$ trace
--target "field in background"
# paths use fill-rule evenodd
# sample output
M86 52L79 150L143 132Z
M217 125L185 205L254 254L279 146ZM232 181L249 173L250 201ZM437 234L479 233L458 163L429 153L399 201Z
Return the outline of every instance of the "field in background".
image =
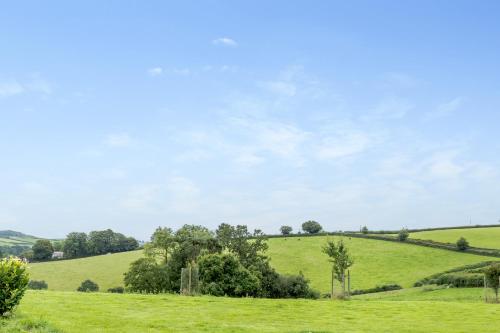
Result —
M17 314L21 318L32 318L44 321L63 332L81 333L102 332L112 333L117 332L255 332L395 332L489 332L491 328L500 326L500 307L492 304L425 301L368 301L340 301L278 300L241 298L191 297L172 295L149 295L59 292L37 292L29 291L23 300ZM419 323L412 326L408 323Z
M369 288L382 284L397 283L404 287L411 287L418 279L459 266L490 260L495 260L495 258L462 253L402 243L356 238L343 237L356 262L352 268L352 289L359 289ZM329 237L337 239L339 237L323 236L303 237L275 238L269 239L269 252L272 264L280 273L296 274L300 271L311 280L312 287L324 292L329 292L330 267L326 256L321 252L321 248Z
M375 240L352 238L344 238L354 257L355 263L352 269L352 289L370 288L380 284L397 283L405 287L411 287L417 280L435 273L459 266L494 259L494 258L430 248L413 245ZM103 292L109 288L123 285L123 275L129 268L130 263L143 255L142 251L127 252L70 260L30 264L30 271L34 280L45 280L48 284L50 290L69 291L74 291L84 279L90 279L98 283ZM310 237L276 238L269 239L269 249L268 254L271 258L271 264L281 273L296 274L302 271L306 277L310 279L312 287L324 293L329 291L330 267L326 256L321 252L321 248L327 240L327 236Z
M123 275L129 268L130 263L143 255L143 250L134 251L75 259L30 264L29 267L31 278L35 280L45 280L48 284L49 290L75 291L82 281L86 279L91 279L99 285L101 291L105 291L109 288L119 286L123 286Z
M471 246L476 247L496 249L500 249L500 227L491 227L489 228L480 228L458 229L437 230L433 231L426 231L410 233L410 238L426 240L430 240L447 243L455 243L461 237L465 237Z

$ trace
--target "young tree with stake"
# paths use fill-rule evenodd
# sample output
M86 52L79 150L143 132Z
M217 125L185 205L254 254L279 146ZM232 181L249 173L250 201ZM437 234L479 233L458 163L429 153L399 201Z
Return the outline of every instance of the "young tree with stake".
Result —
M349 252L342 239L340 239L336 244L333 240L328 240L326 245L323 248L323 252L329 256L329 260L332 264L331 292L331 298L333 298L333 294L334 278L341 282L342 288L342 296L345 296L345 280L346 270L353 265L354 261Z

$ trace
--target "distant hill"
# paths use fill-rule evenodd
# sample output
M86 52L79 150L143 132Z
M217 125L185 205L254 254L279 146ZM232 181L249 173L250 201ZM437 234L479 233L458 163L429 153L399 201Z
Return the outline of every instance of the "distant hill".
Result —
M25 234L24 233L11 230L0 230L0 238L8 238L12 237L23 238L38 238L33 236Z

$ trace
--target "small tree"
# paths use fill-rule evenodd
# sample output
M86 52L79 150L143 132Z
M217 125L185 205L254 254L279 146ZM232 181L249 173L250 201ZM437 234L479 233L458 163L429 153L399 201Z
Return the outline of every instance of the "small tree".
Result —
M288 226L284 225L280 227L280 231L282 235L287 235L291 234L293 230L291 226Z
M404 228L400 230L398 234L398 240L402 242L406 241L408 239L409 235L408 229Z
M495 296L497 303L498 301L498 296L500 284L500 264L492 264L492 265L488 267L485 271L485 278L488 285L495 292Z
M99 291L99 286L94 282L88 279L81 283L80 287L77 288L77 291L82 292L95 292Z
M37 240L33 246L32 247L33 255L33 259L38 260L47 260L51 258L54 251L52 244L49 240Z
M318 222L310 220L305 222L302 225L302 230L307 233L311 234L315 234L320 232L322 229L322 227Z
M29 280L29 276L26 264L21 260L13 258L7 258L0 260L0 316L3 316L8 313L13 311L14 308L18 305L26 290Z
M164 227L158 227L155 231L151 237L151 242L145 245L145 252L147 256L152 257L160 257L163 263L167 264L170 253L171 253L176 245L176 240L174 235L172 229Z
M457 240L456 245L458 250L463 251L467 250L469 248L469 244L467 240L463 237L461 237L461 238Z
M333 241L329 240L323 248L323 252L329 256L329 260L332 264L331 291L331 296L333 299L333 292L334 278L341 282L342 288L342 295L345 296L345 273L347 269L353 265L354 261L349 252L342 239L341 239L336 243Z
M363 226L361 229L361 231L363 234L367 234L369 230L368 230L367 226Z

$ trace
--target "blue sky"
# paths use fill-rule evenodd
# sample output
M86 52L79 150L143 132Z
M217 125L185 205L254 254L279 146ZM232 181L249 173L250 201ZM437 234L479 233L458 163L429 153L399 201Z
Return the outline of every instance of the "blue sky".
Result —
M214 228L220 223L242 223L272 233L285 223L297 229L304 220L316 219L328 230L350 230L366 224L371 229L496 223L500 217L499 128L500 86L499 3L495 1L211 1L113 1L51 2L28 1L2 4L0 15L0 185L0 229L13 229L45 237L63 237L67 232L111 228L146 240L157 225L176 227L189 222Z

